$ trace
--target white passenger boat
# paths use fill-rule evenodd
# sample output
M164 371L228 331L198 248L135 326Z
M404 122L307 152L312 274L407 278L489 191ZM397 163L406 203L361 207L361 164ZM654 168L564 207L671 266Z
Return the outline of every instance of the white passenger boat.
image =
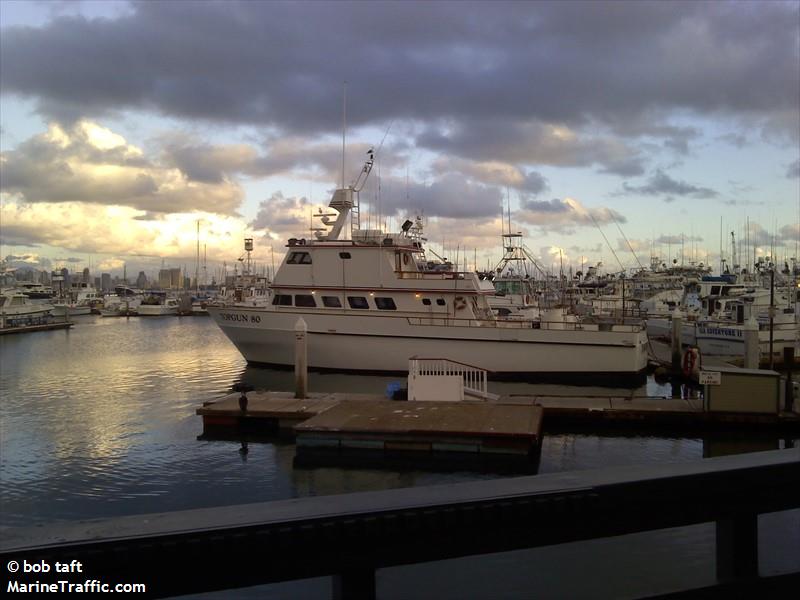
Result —
M576 378L580 374L638 377L647 365L647 337L641 325L533 320L504 320L496 318L487 301L495 292L490 282L480 280L476 273L437 269L424 256L421 220L405 222L399 234L358 228L358 211L353 211L350 240L341 235L371 165L369 160L356 184L336 191L329 206L339 213L320 215L323 227L316 228L315 240L289 239L287 253L272 282L272 303L266 306L209 306L210 315L250 363L293 365L296 326L302 317L308 329L308 364L311 368L373 372L407 372L409 358L416 355L437 356L474 365L500 375L556 375Z
M115 286L114 292L103 297L103 306L100 310L101 316L105 317L128 316L137 314L137 309L143 299L142 293L134 289L124 285Z
M177 315L179 310L180 304L179 299L170 297L162 298L151 296L140 303L136 310L138 316L156 316Z
M702 355L739 356L745 356L745 330L747 326L745 322L727 321L701 320L696 323L696 343ZM770 346L770 337L772 338L772 352L776 355L782 355L784 348L791 347L800 350L800 323L794 310L790 308L775 310L770 336L770 324L768 316L760 316L756 322L758 327L759 348L761 356L769 356Z
M55 294L54 290L51 286L47 286L41 283L27 282L18 282L16 287L31 300L51 300Z
M36 325L50 322L53 312L53 306L42 302L32 302L25 293L15 289L7 289L0 292L0 327L15 327L25 325Z
M53 313L58 316L74 316L90 314L95 304L99 305L102 301L102 297L92 285L84 282L73 283L66 297L53 302Z

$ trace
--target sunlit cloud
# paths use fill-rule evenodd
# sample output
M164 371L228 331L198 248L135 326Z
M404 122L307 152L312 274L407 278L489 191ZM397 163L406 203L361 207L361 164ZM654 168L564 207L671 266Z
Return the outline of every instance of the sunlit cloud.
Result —
M93 122L79 121L68 128L53 122L46 132L34 136L13 149L2 153L3 192L18 203L83 203L124 206L157 213L176 213L198 210L233 215L243 199L243 193L238 183L226 178L209 181L191 179L178 168L147 159L140 148L127 143L123 137ZM215 153L208 160L219 158Z
M157 219L144 220L136 219L144 213L134 208L117 206L99 206L73 202L22 204L12 201L3 201L2 214L2 240L4 245L30 246L47 245L87 254L101 254L119 257L126 256L175 258L195 257L197 248L197 221L201 220L201 243L215 256L239 256L242 238L249 228L241 218L208 213L180 213L164 215Z
M522 203L521 210L514 215L514 219L522 221L543 230L552 231L568 234L574 233L580 227L593 227L608 223L623 223L627 220L623 215L608 207L588 208L576 199L568 197L562 200L556 199L548 201L539 201L531 200Z

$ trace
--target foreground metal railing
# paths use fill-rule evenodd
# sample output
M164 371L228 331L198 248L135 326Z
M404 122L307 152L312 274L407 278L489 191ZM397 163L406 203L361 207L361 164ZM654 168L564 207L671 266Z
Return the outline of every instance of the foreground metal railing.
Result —
M627 467L330 496L107 519L64 525L4 530L0 546L0 565L8 566L4 574L12 581L93 580L147 584L147 596L160 597L333 575L333 592L341 598L375 598L375 570L386 567L542 546L715 521L717 529L716 561L718 581L755 581L758 576L758 514L800 508L800 449L788 449L681 463ZM81 574L12 572L12 565L51 565L81 562Z

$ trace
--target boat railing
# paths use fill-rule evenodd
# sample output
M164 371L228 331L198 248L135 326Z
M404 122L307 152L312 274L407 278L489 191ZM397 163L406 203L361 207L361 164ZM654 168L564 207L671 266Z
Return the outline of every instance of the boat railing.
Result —
M445 377L449 376L462 377L464 382L464 393L484 399L498 399L496 395L488 392L487 375L487 370L475 366L444 358L434 358L412 357L409 361L409 380L421 377Z
M417 326L436 326L482 328L513 329L530 329L580 331L607 331L631 333L639 331L643 328L639 325L603 322L563 321L549 321L514 319L483 319L467 318L423 316L419 317L406 317L409 324Z
M449 280L464 280L472 278L476 274L473 272L467 272L443 270L439 271L434 270L414 271L400 271L396 270L394 273L398 279Z

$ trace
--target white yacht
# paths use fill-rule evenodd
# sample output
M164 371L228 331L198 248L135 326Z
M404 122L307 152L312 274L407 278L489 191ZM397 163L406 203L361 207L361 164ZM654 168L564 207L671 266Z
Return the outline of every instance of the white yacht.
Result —
M48 300L52 299L55 293L52 287L42 283L28 282L18 282L16 287L31 300Z
M53 312L53 306L42 302L32 302L26 294L16 289L7 289L0 292L0 327L13 327L25 325L41 324L49 322Z
M289 239L287 253L272 282L272 303L266 306L208 306L210 315L250 363L293 365L296 326L302 317L308 329L308 364L311 368L373 372L406 372L410 356L441 357L481 367L497 374L528 375L609 375L615 377L639 376L647 365L647 338L642 326L541 320L505 320L496 318L487 300L496 292L490 282L480 280L476 273L438 268L425 259L421 220L404 222L401 232L388 234L378 230L359 229L357 194L372 163L368 161L359 179L350 187L337 189L329 206L338 212L319 215L323 226L315 229L315 240ZM342 232L352 209L351 239L343 239Z
M134 289L124 285L115 286L114 292L104 296L103 301L103 306L100 310L101 316L106 317L125 316L136 315L138 306L140 305L143 299L142 293Z
M142 301L136 309L138 316L156 316L177 315L181 304L177 298L169 297L162 298L155 296L150 296Z
M56 316L64 316L68 314L70 316L83 315L90 314L94 306L102 303L102 295L97 292L93 285L83 282L79 282L72 285L66 297L53 302L53 311Z

